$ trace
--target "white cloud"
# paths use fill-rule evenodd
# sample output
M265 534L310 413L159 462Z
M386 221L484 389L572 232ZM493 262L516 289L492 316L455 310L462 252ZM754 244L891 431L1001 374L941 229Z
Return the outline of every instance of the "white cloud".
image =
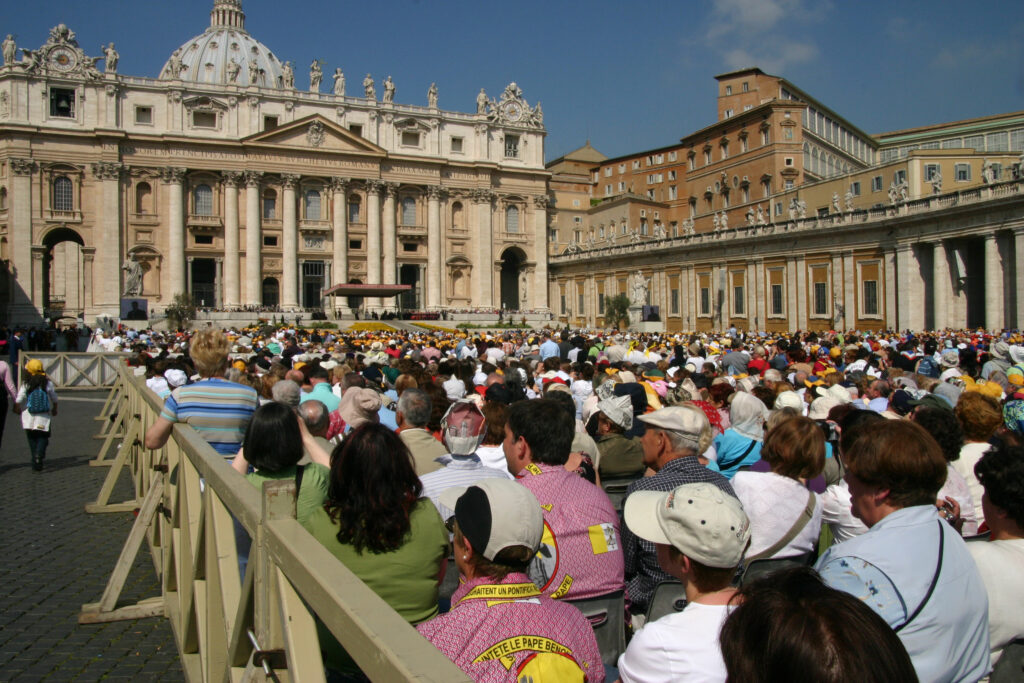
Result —
M788 67L811 61L818 57L819 51L811 37L813 33L805 28L808 23L817 23L831 8L831 4L807 0L714 0L705 31L705 46L719 54L726 68L730 69L757 66L768 72L782 75Z

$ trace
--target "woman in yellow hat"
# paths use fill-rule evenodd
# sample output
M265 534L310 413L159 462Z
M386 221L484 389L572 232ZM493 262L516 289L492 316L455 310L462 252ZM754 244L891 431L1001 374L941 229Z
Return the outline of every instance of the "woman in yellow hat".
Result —
M57 415L57 395L53 384L46 375L40 360L32 359L25 364L26 378L19 388L15 403L15 413L21 413L22 425L26 432L32 459L33 470L41 472L49 440L51 419Z

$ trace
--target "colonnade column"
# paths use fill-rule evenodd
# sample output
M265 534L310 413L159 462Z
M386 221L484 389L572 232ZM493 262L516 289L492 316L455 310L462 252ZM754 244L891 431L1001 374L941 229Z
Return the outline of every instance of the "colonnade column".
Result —
M495 195L489 190L480 190L475 193L474 198L477 203L477 215L478 261L473 271L478 285L476 289L477 294L473 303L476 307L491 308L493 299L493 274L492 233L492 205Z
M899 327L896 302L896 294L897 260L896 249L889 248L884 251L884 277L881 281L884 287L885 305L883 319L885 327Z
M381 219L380 215L381 201L381 193L383 189L383 182L376 180L370 180L366 182L367 198L366 221L367 229L366 262L366 274L367 284L381 284ZM365 299L367 310L371 311L380 309L380 299L375 296Z
M11 313L12 321L27 322L34 319L31 295L33 288L31 264L32 224L32 174L35 168L35 162L31 159L10 158L9 162L12 176L9 231L10 251L16 277L17 286L11 287L12 306Z
M535 196L533 201L534 239L534 260L536 264L534 274L534 292L532 308L544 310L549 309L548 296L548 257L547 250L548 232L547 225L550 200L547 195Z
M183 181L186 172L185 168L170 167L162 169L162 181L168 184L168 211L169 223L168 252L167 258L169 273L169 305L171 299L178 294L186 292L185 255L185 229L183 191ZM101 278L100 289L104 286Z
M842 253L843 265L843 329L849 330L855 327L857 316L857 304L856 300L857 282L857 274L855 271L853 255L851 251L847 251Z
M295 189L299 179L299 175L289 174L282 174L283 194L282 221L283 225L282 254L282 281L281 291L282 295L281 306L283 310L293 310L298 308L298 278L297 274L298 262L298 232L296 208L296 194Z
M81 251L82 255L82 300L81 304L83 311L91 311L94 304L93 270L96 247L83 247Z
M945 243L940 240L934 244L933 253L933 326L937 331L950 326L949 314L951 282Z
M240 261L238 193L238 187L242 177L242 173L235 171L226 171L222 173L225 190L225 220L223 274L222 285L220 289L222 305L227 308L232 308L240 305Z
M124 166L116 162L97 162L92 165L92 172L100 185L100 207L101 221L98 238L103 247L100 253L100 295L98 304L104 314L117 317L119 313L119 300L121 292L121 232L120 179ZM183 237L178 251L184 253L184 241ZM182 220L181 233L184 234L184 224Z
M262 172L256 171L246 171L244 175L246 190L246 283L245 301L247 305L256 306L262 304L261 270L261 248L262 244L260 202L260 196Z
M31 249L31 275L32 287L31 296L33 306L40 312L44 311L47 302L44 301L43 272L44 274L43 262L47 255L45 247L39 246L33 246Z
M1014 262L1016 265L1013 276L1012 290L1014 293L1014 305L1015 319L1011 326L1019 329L1024 327L1024 229L1017 229L1013 234L1015 258Z
M896 250L896 261L898 292L898 329L921 330L924 326L924 299L920 276L920 266L912 244L899 244Z
M1004 279L1003 263L999 253L999 247L996 234L992 232L984 236L985 268L985 327L991 331L1000 331L1003 327Z
M326 286L330 288L336 284L342 284L348 282L348 265L347 250L348 246L347 205L347 199L346 195L348 182L348 178L334 177L330 180L330 188L332 192L332 233L333 255L332 278L327 281ZM347 313L347 298L341 297L342 306L334 305L335 310L342 309Z
M427 238L428 242L428 258L426 270L426 305L428 310L437 310L441 304L441 283L440 279L441 269L441 222L440 201L444 190L439 186L428 186Z
M397 242L396 229L396 208L397 184L388 182L383 184L385 196L382 214L382 250L383 254L381 280L382 284L393 284L397 282L396 261L396 246Z

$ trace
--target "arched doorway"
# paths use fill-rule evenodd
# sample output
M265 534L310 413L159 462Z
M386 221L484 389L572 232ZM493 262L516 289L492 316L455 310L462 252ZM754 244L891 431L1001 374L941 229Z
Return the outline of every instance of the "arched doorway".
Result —
M268 307L277 307L279 304L279 283L277 278L267 277L262 281L262 305Z
M521 308L520 277L520 272L526 260L526 255L522 250L516 247L510 247L502 253L501 262L500 285L500 301L504 310L517 310Z
M354 311L359 310L363 303L363 297L359 296L348 296L346 298L349 309ZM349 279L348 284L363 284L360 279Z
M85 311L85 300L83 262L81 250L85 242L76 230L62 226L49 231L43 238L45 253L43 260L42 287L44 315L48 318L67 316L77 317Z

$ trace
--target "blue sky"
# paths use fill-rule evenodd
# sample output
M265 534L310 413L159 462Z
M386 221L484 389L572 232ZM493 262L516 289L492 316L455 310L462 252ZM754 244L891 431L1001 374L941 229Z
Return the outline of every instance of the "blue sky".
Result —
M872 133L1024 109L1024 4L1016 1L981 3L951 2L784 0L633 1L523 0L514 3L461 0L295 1L244 0L248 31L279 55L296 63L297 86L308 85L306 66L316 57L325 61L327 75L341 65L351 88L369 71L379 82L390 73L397 86L396 102L424 104L430 82L437 81L442 109L472 111L480 87L496 97L508 82L516 80L530 104L542 101L548 133L545 156L554 159L589 140L606 155L615 156L664 145L715 121L715 74L751 65L788 79L860 127ZM0 9L0 34L14 33L20 47L36 48L45 41L49 28L63 21L75 32L85 52L98 56L101 44L114 40L121 55L120 73L155 77L172 50L208 27L212 0L51 0L45 3L6 1Z

